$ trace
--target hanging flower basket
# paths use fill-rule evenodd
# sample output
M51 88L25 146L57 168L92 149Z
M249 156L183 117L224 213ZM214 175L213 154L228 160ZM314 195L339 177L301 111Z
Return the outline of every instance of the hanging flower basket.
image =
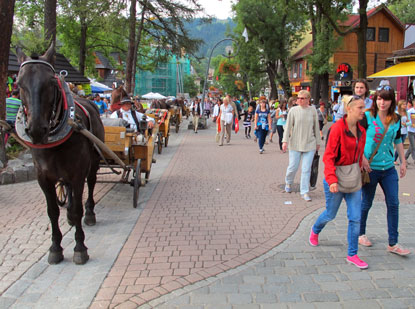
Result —
M233 74L238 72L239 70L239 64L231 63L231 62L227 60L223 60L220 64L219 68L219 72L222 74Z
M241 80L237 80L234 82L236 86L238 89L239 90L240 90L244 89L245 85L243 81Z

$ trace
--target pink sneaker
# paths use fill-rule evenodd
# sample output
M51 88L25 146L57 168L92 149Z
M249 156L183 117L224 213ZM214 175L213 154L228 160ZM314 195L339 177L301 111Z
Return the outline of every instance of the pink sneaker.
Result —
M398 255L404 256L410 254L410 250L402 248L400 245L397 244L393 246L389 246L388 244L387 251L393 253L394 253Z
M314 233L312 229L311 229L309 238L309 242L311 246L318 246L318 234Z
M361 235L360 237L359 235L358 241L360 245L368 247L372 246L372 243L371 242L366 235Z
M368 268L368 264L360 259L357 254L353 256L348 256L347 258L347 262L351 264L353 264L357 267L361 269L365 269Z

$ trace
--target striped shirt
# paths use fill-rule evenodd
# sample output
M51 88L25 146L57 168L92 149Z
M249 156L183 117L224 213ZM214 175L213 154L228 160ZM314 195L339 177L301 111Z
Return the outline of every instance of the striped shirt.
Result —
M18 110L20 108L21 104L21 100L17 98L11 97L10 97L6 99L6 121L10 121L14 123L15 122Z

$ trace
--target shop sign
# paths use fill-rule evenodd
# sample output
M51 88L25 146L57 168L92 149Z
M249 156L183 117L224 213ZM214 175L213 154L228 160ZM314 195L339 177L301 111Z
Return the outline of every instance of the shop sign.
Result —
M342 63L337 67L335 76L335 80L352 80L353 78L353 71L352 67L348 64L346 63Z

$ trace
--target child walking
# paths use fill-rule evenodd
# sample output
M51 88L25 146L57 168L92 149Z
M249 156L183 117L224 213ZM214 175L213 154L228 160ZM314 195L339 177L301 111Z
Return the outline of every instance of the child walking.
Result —
M245 137L250 139L251 137L250 132L251 134L251 125L253 118L254 114L253 111L253 107L251 106L249 106L248 111L245 113L244 118L244 122L243 122L245 129Z

